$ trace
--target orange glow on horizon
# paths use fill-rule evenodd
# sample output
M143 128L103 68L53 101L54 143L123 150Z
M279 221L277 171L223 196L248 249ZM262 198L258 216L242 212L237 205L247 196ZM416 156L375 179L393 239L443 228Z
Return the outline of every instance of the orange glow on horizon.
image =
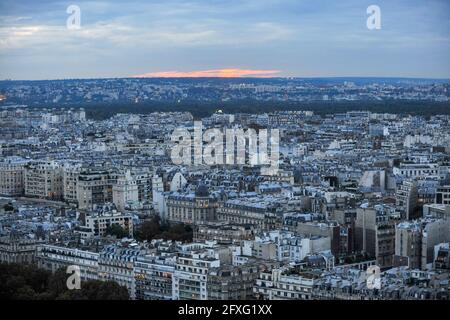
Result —
M131 76L136 78L155 77L175 77L173 78L180 77L218 77L227 78L250 77L268 77L273 76L281 72L278 70L257 70L245 69L231 68L229 69L216 69L212 70L192 71L188 72L174 71L153 72L137 75Z

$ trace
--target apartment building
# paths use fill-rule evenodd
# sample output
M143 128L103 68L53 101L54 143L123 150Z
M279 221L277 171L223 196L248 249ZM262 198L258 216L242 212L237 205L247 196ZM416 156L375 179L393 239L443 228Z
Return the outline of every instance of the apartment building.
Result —
M394 175L402 176L406 178L416 178L428 176L437 176L440 172L438 163L424 163L420 164L412 163L403 163L398 166L393 167L393 171Z
M137 203L139 200L139 190L137 182L135 178L131 176L131 172L126 170L125 174L118 175L115 183L112 188L112 196L113 202L116 206L119 211L124 211L126 206L131 203Z
M434 261L434 250L435 246L439 244L444 243L450 242L450 219L444 219L426 218L420 222L422 222L422 249L421 266L423 270L431 269Z
M210 249L201 249L182 253L178 256L173 277L173 300L208 300L209 296L207 290L208 274L211 269L220 267L220 261L218 255Z
M120 212L114 209L110 208L105 204L101 209L87 213L85 219L84 230L88 230L93 236L104 236L107 228L114 224L116 224L120 226L129 233L131 238L133 234L133 219L132 215Z
M21 158L15 157L9 157L0 161L0 195L11 196L20 196L24 194L24 168L27 161Z
M245 199L234 199L226 201L223 205L218 208L217 215L218 220L236 224L246 224L253 225L257 231L263 231L275 229L277 225L281 224L281 217L277 213L277 206L267 200L265 201L261 198L247 198Z
M77 163L64 163L63 168L63 190L64 200L70 203L78 204L77 191L77 186L79 175L81 171L81 164Z
M393 264L393 258L395 251L395 223L390 216L373 208L362 207L357 209L357 214L355 224L355 235L356 239L355 246L356 251L359 251L367 254L371 257L374 257L377 261L378 266L382 267L391 267Z
M330 250L330 238L321 236L299 236L291 232L278 230L268 231L255 237L255 240L250 242L252 246L252 256L265 260L275 260L281 262L299 262L305 258L309 254Z
M253 240L255 236L255 231L253 225L242 225L230 223L228 222L221 221L217 222L208 222L204 224L194 226L193 237L193 242L210 241L215 241L219 244L227 244L238 243L244 240Z
M208 272L207 286L208 300L248 300L253 298L253 286L258 276L258 270L257 266L252 264L239 266L226 265L224 264L219 267L211 268Z
M148 249L134 242L123 242L107 246L100 252L98 262L99 268L98 275L100 280L105 280L114 281L121 285L126 287L130 295L130 299L135 299L135 294L134 285L135 279L134 268L134 264L138 256L143 256L150 253Z
M112 190L116 180L116 175L111 172L111 170L91 169L83 170L79 175L76 190L77 200L79 209L93 209L96 204L102 204L113 201L113 194Z
M419 223L415 222L405 222L407 221L401 223L396 226L395 245L394 265L397 266L405 265L412 269L419 269L421 266L422 235L422 231Z
M152 199L152 176L150 173L144 172L138 171L140 172L132 172L132 175L134 178L138 187L138 201L141 202L150 202Z
M65 269L69 266L74 265L79 267L80 271L81 280L98 280L98 267L99 253L79 249L47 244L40 244L36 250L36 258L38 267L54 272L61 268Z
M33 161L25 165L24 185L25 187L25 196L45 199L58 200L62 200L63 196L63 173L62 166L58 163L54 161Z
M138 256L134 263L134 284L133 288L135 299L140 300L172 300L172 280L175 268L176 260L176 256L172 255L164 256L154 256L149 255L145 256Z
M398 187L396 191L396 206L399 208L402 218L409 220L415 217L415 213L418 203L418 191L417 182L414 180L404 180Z
M402 222L396 226L395 258L396 265L408 266L412 269L420 269L424 270L432 268L435 257L435 246L450 241L450 220L431 217L427 217L413 222Z
M308 272L303 272L295 267L283 267L279 268L275 268L270 271L266 270L260 272L253 289L256 299L261 300L309 300L312 298L313 290L315 282L319 275Z
M435 203L438 204L450 205L450 185L446 185L442 186L439 186L436 191L436 198Z

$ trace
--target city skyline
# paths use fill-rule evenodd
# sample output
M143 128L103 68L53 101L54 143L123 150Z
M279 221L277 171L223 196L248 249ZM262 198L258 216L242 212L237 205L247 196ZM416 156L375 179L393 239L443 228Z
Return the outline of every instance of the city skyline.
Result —
M197 76L316 77L395 77L418 78L450 78L450 62L448 58L450 51L450 4L446 1L350 1L335 3L331 1L310 2L304 1L200 1L155 1L147 2L135 0L126 6L117 1L44 1L37 4L31 1L0 2L0 79L27 80L79 78L107 78L143 76ZM378 5L381 11L381 29L369 30L365 24L369 16L366 11L370 5ZM71 4L80 7L80 29L68 29L66 23L71 14L65 11Z

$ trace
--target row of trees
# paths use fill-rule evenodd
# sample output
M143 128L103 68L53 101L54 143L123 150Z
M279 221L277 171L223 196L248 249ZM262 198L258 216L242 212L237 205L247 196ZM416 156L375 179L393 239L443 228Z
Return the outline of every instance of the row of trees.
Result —
M66 283L69 276L64 269L57 270L54 274L46 270L38 268L32 265L10 264L0 263L0 300L129 300L129 295L127 289L113 281L81 281L81 288L77 289L69 290Z

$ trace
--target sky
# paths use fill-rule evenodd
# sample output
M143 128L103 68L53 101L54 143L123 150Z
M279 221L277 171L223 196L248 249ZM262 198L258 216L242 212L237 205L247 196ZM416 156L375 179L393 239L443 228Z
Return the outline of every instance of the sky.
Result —
M118 0L104 1L0 0L0 79L19 79L24 80L45 79L174 76L269 77L335 77L340 76L450 78L450 0L200 0ZM381 11L381 29L368 30L366 22L369 16L366 11L369 5L378 5ZM80 7L80 29L67 29L67 20L72 14L65 12L71 4Z

